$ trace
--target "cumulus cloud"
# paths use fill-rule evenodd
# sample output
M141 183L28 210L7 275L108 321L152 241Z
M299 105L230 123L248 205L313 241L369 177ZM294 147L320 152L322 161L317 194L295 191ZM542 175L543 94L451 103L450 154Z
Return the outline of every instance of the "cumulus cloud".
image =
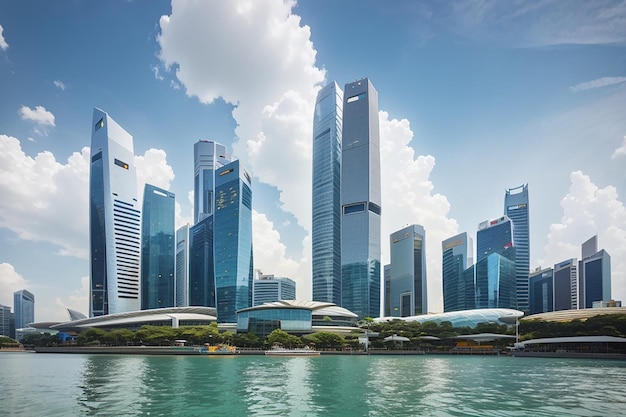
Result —
M435 192L430 176L435 165L435 158L429 154L416 156L414 151L409 145L413 137L409 121L405 120L390 119L388 113L379 111L381 162L382 196L382 264L389 263L390 244L389 239L390 234L410 224L421 224L425 229L428 288L428 309L432 312L443 311L443 303L441 269L442 250L441 241L458 233L457 221L448 217L450 205L446 197Z
M619 84L626 82L626 77L605 77L597 79L590 81L581 83L569 88L573 92L577 92L586 90L591 89L599 88L612 85Z
M61 81L59 80L54 80L53 82L55 86L64 91L67 87L68 86Z
M313 107L317 90L324 79L324 71L314 66L316 53L310 40L310 29L306 26L300 26L300 17L291 13L294 1L270 0L261 2L237 1L227 2L211 1L192 3L174 0L172 4L172 14L160 18L161 32L158 37L160 48L159 56L166 68L174 70L187 95L208 104L219 97L234 105L233 116L239 126L235 129L239 140L234 144L234 155L242 160L260 181L276 186L281 192L280 197L284 210L293 213L302 227L309 228L310 208L310 176L310 156Z
M615 159L621 156L622 156L626 155L626 136L624 136L624 139L621 146L615 150L613 154L612 155L612 159Z
M592 236L598 234L599 249L605 249L611 257L612 283L612 297L617 300L626 300L626 209L620 200L615 187L611 186L601 188L592 182L589 176L580 171L575 171L570 174L570 188L568 193L561 201L563 215L559 223L555 223L550 226L548 237L548 242L545 248L545 258L539 261L546 267L567 259L574 258L581 259L581 244Z
M80 279L81 285L80 289L75 289L73 293L66 297L58 297L55 299L56 305L62 307L63 309L68 308L78 311L88 316L89 314L89 297L90 287L89 276L85 276ZM63 319L67 320L67 317Z
M26 106L22 106L18 112L23 120L29 120L34 122L42 126L55 126L55 116L51 112L47 110L42 106L36 106L34 110Z
M143 155L135 156L134 161L137 172L137 186L139 198L143 198L144 185L147 183L164 189L169 190L171 182L175 176L172 167L167 162L166 154L164 150L151 148L146 151Z
M1 24L0 27L0 49L4 50L8 49L9 46L5 39L3 35L3 28Z
M0 263L0 304L11 307L13 307L13 292L24 289L28 286L28 282L17 272L11 264L3 262L4 263Z

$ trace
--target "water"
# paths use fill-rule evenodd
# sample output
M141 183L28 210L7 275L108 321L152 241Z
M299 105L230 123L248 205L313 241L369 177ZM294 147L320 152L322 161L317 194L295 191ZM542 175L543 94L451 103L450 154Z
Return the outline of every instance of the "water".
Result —
M0 415L5 416L350 416L609 416L626 415L626 361L612 360L521 358L470 356L335 356L282 358L257 356L215 357L0 353Z

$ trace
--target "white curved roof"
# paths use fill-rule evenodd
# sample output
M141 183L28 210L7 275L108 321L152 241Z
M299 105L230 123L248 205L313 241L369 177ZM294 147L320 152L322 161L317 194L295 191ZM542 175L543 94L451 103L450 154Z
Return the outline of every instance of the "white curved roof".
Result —
M312 314L324 316L336 316L351 317L355 318L358 317L356 314L344 308L329 302L308 301L302 300L280 300L240 310L238 312L269 309L287 308L300 309L308 309L312 311Z
M551 344L574 343L626 343L626 338L610 336L574 336L572 337L565 337L545 338L533 339L520 342L518 343L523 345L530 344Z
M607 307L603 308L594 308L567 310L563 310L551 312L536 314L525 317L523 320L533 320L535 319L547 321L570 321L575 319L584 320L598 315L613 314L626 314L626 307Z
M519 310L494 308L495 309L478 309L439 313L405 317L383 317L375 319L375 322L390 321L395 319L399 319L410 322L415 321L421 323L433 321L439 323L447 321L451 322L455 327L470 326L472 327L483 322L498 322L504 324L514 324L516 320L525 314Z

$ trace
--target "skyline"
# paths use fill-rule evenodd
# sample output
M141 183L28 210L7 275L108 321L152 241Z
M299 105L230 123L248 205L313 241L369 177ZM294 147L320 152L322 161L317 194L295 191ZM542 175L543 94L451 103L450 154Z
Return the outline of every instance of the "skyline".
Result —
M372 1L286 3L204 2L198 5L164 1L93 4L71 1L32 5L26 2L0 4L0 150L0 295L0 304L11 305L11 293L24 288L36 294L35 320L64 320L63 305L87 313L88 265L88 170L90 123L93 107L102 108L133 136L139 191L145 181L177 194L176 227L193 220L193 144L202 139L216 140L251 170L254 196L253 217L255 269L296 280L298 297L311 299L310 195L313 108L318 89L334 80L340 85L368 76L379 92L382 193L382 264L389 262L388 234L408 224L423 224L427 236L429 311L441 311L441 241L462 232L475 239L478 223L501 216L504 190L529 183L531 268L546 267L580 255L580 244L597 233L600 248L612 255L612 298L626 301L626 211L624 207L626 146L626 29L621 23L626 15L626 2L540 2L529 5L512 5L495 2L397 2L390 5ZM374 30L358 22L375 22Z

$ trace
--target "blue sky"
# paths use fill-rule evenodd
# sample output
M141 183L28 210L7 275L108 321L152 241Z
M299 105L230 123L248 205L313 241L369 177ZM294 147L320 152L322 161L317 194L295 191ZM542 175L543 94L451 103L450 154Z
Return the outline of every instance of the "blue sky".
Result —
M12 305L12 292L23 287L36 294L36 321L65 320L64 305L87 313L88 260L87 197L91 115L94 105L106 111L133 136L140 186L146 181L176 192L178 225L190 221L194 142L209 138L226 144L256 177L253 189L255 266L265 273L292 277L298 282L298 298L310 298L310 205L312 109L317 89L333 79L342 85L369 76L379 93L383 195L383 262L388 261L388 234L410 223L422 224L426 229L430 311L441 311L441 240L464 230L474 237L479 222L502 215L504 189L530 184L531 268L545 267L580 254L580 243L597 233L600 245L612 256L613 298L626 301L626 117L626 3L622 1L392 1L232 1L174 2L137 0L102 2L74 1L25 1L0 3L0 204L0 304Z

